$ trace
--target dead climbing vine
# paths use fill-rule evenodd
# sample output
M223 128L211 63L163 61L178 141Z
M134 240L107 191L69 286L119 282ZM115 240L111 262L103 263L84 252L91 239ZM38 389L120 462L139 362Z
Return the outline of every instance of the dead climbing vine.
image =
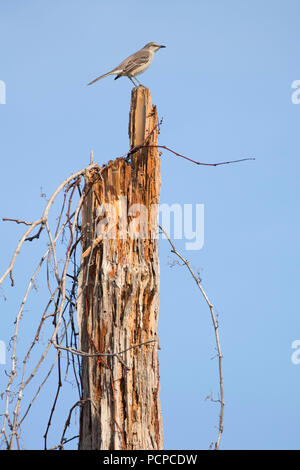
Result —
M214 449L217 450L219 449L221 438L223 431L224 409L225 404L224 399L223 374L222 365L223 356L222 354L219 334L219 324L216 316L214 311L214 307L207 295L201 283L202 281L199 274L197 276L191 266L189 261L183 257L183 255L177 250L168 233L164 229L160 224L159 226L160 229L168 241L171 247L171 252L175 255L180 259L182 263L179 263L187 268L198 288L204 298L206 303L209 307L210 315L214 331L216 346L218 361L219 389L219 398L216 400L210 396L211 401L214 401L220 404L219 420L218 427L218 435L214 445ZM175 265L177 260L174 261L173 266Z

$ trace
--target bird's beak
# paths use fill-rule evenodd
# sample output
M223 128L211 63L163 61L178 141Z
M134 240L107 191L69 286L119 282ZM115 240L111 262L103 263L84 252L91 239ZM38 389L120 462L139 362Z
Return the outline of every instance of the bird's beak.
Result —
M166 48L166 46L162 45L160 45L160 48Z

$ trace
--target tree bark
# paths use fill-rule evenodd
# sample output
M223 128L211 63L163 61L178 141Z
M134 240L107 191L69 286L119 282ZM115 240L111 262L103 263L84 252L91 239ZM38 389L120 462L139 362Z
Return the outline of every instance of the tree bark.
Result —
M127 158L119 158L102 167L94 168L86 173L86 196L82 211L82 260L78 294L78 318L81 349L90 354L116 354L112 355L83 357L81 375L83 393L80 421L79 449L163 449L162 422L159 393L158 337L159 293L159 264L157 230L157 217L160 188L160 160L157 148L158 123L156 107L152 105L149 90L141 86L132 90L129 129L130 146L133 151ZM137 150L135 146L146 146Z

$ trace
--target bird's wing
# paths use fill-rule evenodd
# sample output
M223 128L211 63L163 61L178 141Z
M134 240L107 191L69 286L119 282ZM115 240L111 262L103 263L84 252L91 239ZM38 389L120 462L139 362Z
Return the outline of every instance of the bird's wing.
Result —
M143 49L133 54L123 61L119 66L114 69L117 70L122 70L123 75L124 74L128 74L136 68L148 62L150 55L149 51Z

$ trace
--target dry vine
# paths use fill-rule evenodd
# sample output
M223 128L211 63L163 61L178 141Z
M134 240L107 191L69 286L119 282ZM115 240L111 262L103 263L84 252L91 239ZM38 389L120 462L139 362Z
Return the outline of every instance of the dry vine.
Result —
M33 405L57 364L59 375L57 391L44 437L45 447L47 449L47 437L52 417L62 385L61 372L61 352L59 348L77 348L77 334L75 328L74 314L76 310L76 300L77 280L79 268L77 258L76 249L80 240L80 227L79 220L81 207L85 194L80 188L81 180L87 169L85 168L64 180L53 193L48 202L41 218L33 222L29 222L17 219L3 218L3 220L25 225L29 227L22 236L12 257L10 264L0 279L0 286L9 275L13 287L14 285L13 270L18 257L25 242L40 238L42 232L47 232L48 247L42 256L31 277L15 319L15 327L11 342L11 364L6 388L2 395L4 399L4 410L0 432L1 444L8 449L21 448L20 439L20 433L21 425L27 417ZM49 297L45 306L38 318L33 339L26 352L21 363L18 358L18 346L21 322L25 317L25 307L31 290L34 286L38 275L46 263L46 268ZM52 206L64 189L64 194L59 217L54 232L50 227L50 211ZM31 358L34 349L38 349L42 329L51 325L52 330L47 335L49 339L47 345L38 353L40 358L35 361ZM77 386L80 396L80 370L74 359L75 355L71 354L72 359L68 358L67 369L72 365ZM69 232L67 248L64 254L62 269L58 260L58 241L62 242ZM30 399L25 402L23 393L39 374L40 382ZM42 366L49 352L54 345L57 349L54 359L45 374ZM79 200L73 210L75 192L79 193ZM31 235L35 228L37 233Z
M219 392L220 396L218 400L212 400L220 403L220 408L218 430L218 435L214 447L215 451L219 449L221 437L223 432L223 426L224 408L225 404L224 399L223 378L222 365L222 355L218 330L219 326L214 312L214 308L212 304L206 294L201 284L201 279L194 272L188 260L186 259L179 253L167 232L159 225L160 230L164 234L171 246L171 252L177 256L183 263L186 266L197 285L209 308L212 322L214 330L217 352L218 359L219 379Z

